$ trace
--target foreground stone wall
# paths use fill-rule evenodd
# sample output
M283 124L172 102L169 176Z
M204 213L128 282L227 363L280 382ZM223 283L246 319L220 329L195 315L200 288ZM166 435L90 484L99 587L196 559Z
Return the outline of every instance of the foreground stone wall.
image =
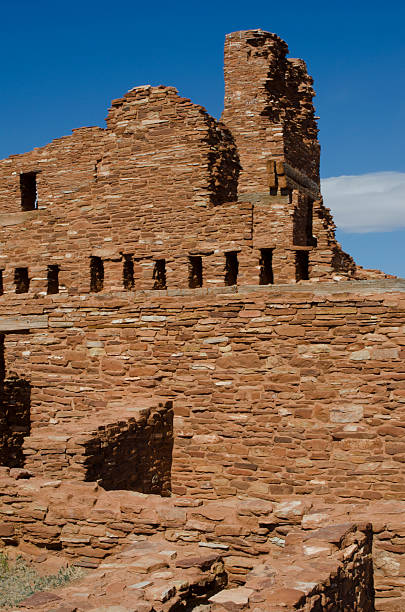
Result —
M346 524L338 527L314 531L309 534L298 531L292 534L292 542L278 556L269 555L248 574L246 586L226 588L228 577L221 552L202 548L196 544L170 543L170 550L164 539L136 541L125 545L121 550L100 563L98 568L87 573L84 579L56 591L35 594L21 602L20 607L23 611L34 609L40 610L63 609L68 606L79 611L118 608L120 612L176 612L180 610L233 611L249 609L259 611L298 610L315 612L319 610L353 610L367 612L374 610L373 581L370 552L371 536L369 528ZM30 555L31 562L47 562L49 554L29 543L21 542L17 550Z
M126 491L105 491L93 483L62 482L36 478L21 481L24 472L15 469L9 473L3 468L0 492L1 538L4 543L28 542L41 547L61 548L79 564L89 568L103 567L103 559L122 550L135 549L124 557L139 554L153 554L153 545L167 551L177 552L182 558L181 547L198 546L201 553L194 552L193 563L208 552L221 556L231 589L212 598L213 610L237 604L243 609L265 606L266 611L285 605L287 609L312 610L343 609L368 611L374 609L374 590L371 554L371 524L374 535L373 557L377 610L399 611L403 605L402 589L398 587L404 579L404 567L393 559L389 562L387 534L395 539L402 538L404 503L372 503L367 507L352 504L330 505L316 499L297 497L273 504L259 499L239 499L234 497L214 502L183 497L163 498ZM141 562L152 567L154 559L144 556ZM123 595L123 585L116 591ZM145 540L153 544L150 550Z
M48 328L5 334L5 361L10 372L28 379L31 386L31 412L32 434L52 425L59 428L74 420L107 412L113 417L129 406L147 406L151 396L173 400L175 413L172 482L174 493L211 497L239 494L273 499L286 494L316 494L327 499L397 499L404 492L403 395L404 295L399 283L355 284L356 294L349 293L353 284L326 286L319 293L303 289L288 293L269 288L249 292L202 294L196 290L183 295L154 294L154 304L145 306L145 295L96 297L70 304L68 311L56 299L52 308L37 308L38 317L47 317Z

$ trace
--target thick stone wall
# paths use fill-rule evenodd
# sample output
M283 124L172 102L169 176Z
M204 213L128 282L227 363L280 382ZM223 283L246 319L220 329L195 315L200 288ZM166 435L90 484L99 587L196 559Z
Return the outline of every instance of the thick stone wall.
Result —
M356 295L348 293L353 284L328 286L317 294L303 288L288 294L275 288L258 288L246 292L201 294L200 290L188 291L185 296L154 293L154 304L145 306L145 295L97 297L70 303L69 309L55 303L53 308L39 309L38 317L48 316L48 328L5 335L5 362L20 377L23 372L31 385L31 412L32 434L50 424L59 428L73 420L108 412L114 420L126 406L143 405L152 396L173 400L175 413L172 482L174 493L213 497L239 494L272 499L287 494L316 494L328 500L351 498L362 500L398 498L404 492L403 397L404 296L400 283L382 284L355 283Z
M215 120L201 107L178 95L173 87L140 86L113 101L107 119L107 128L84 127L41 148L0 161L0 240L3 245L0 261L0 293L3 300L11 299L19 312L28 294L40 299L59 293L67 297L101 291L172 289L192 287L192 258L201 258L202 276L197 284L211 288L231 284L225 273L228 253L238 260L238 272L231 282L242 286L259 283L264 248L272 252L273 279L265 282L288 283L307 278L316 281L356 277L357 271L354 261L342 252L334 237L334 225L328 210L323 205L319 190L319 148L312 99L313 91L302 60L286 60L287 45L275 35L258 31L231 34L226 41L225 81L226 85L225 124ZM364 277L376 274L363 272Z
M74 420L63 426L63 431L56 432L54 424L36 429L35 433L25 439L25 468L31 472L41 476L55 479L73 479L97 482L106 489L124 489L165 496L170 495L173 440L173 414L171 401L156 408L135 408L131 410L131 405L116 412L115 419L111 414L96 413L91 417Z
M319 144L317 140L317 127L312 100L315 94L312 88L313 80L307 73L305 61L287 58L288 48L286 43L276 35L260 30L233 32L226 36L224 69L225 77L225 106L222 119L232 132L237 145L242 166L241 180L239 185L240 193L265 192L270 186L268 160L283 161L306 177L307 186L319 192ZM280 190L288 186L280 179L277 184Z
M287 45L275 35L256 30L228 35L225 48L225 107L222 124L170 87L139 86L111 103L106 129L85 127L42 148L0 161L0 335L0 428L0 461L3 467L0 537L6 542L21 538L43 546L61 548L90 567L135 537L197 542L202 547L226 549L228 575L241 589L255 558L284 547L294 551L274 586L271 571L251 576L250 594L235 594L239 609L260 605L310 610L345 608L372 611L368 527L344 551L315 546L317 584L289 592L290 565L312 548L303 536L291 536L291 523L310 530L337 506L345 516L367 514L370 503L393 504L404 495L405 433L404 402L405 284L376 271L361 270L336 241L332 216L323 203L319 188L319 149L311 79L302 60L287 59ZM390 520L374 524L377 609L394 611L403 604L403 530L391 515ZM235 601L211 601L211 610L234 609ZM142 494L174 495L173 501ZM268 508L272 501L280 502L274 512ZM293 494L301 501L283 499Z

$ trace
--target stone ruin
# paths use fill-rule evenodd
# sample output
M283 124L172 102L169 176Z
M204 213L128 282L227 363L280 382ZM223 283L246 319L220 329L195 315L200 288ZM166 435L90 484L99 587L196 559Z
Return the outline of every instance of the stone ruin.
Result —
M220 122L171 87L138 86L111 104L106 128L84 127L41 148L0 161L0 379L1 541L41 561L54 554L88 569L85 579L57 591L34 595L22 603L22 610L201 611L405 611L405 319L405 281L357 266L336 241L331 213L323 204L320 192L318 131L312 103L312 81L302 60L287 58L287 44L274 34L252 29L225 37L225 108Z

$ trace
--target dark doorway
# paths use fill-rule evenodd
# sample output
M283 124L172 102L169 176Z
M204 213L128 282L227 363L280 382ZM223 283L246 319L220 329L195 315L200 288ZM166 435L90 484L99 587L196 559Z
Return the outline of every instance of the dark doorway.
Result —
M165 259L160 259L155 262L153 273L153 282L154 280L153 289L156 290L163 290L167 288L166 281L166 263Z
M104 266L103 262L101 258L97 256L91 256L90 259L90 292L100 292L103 290L104 282Z

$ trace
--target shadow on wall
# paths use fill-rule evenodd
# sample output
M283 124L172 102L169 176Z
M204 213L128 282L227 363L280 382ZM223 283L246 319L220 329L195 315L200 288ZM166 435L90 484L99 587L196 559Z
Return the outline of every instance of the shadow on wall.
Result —
M1 378L0 385L0 464L9 467L23 467L24 463L23 445L24 437L29 436L30 430L31 386L29 382L16 376L12 376L6 379Z
M172 402L168 401L165 405L161 405L142 420L134 421L120 421L116 424L98 428L97 435L88 442L85 447L86 461L86 481L97 481L105 490L129 490L141 492L147 494L156 494L162 496L171 496L171 477L173 446L173 413Z

